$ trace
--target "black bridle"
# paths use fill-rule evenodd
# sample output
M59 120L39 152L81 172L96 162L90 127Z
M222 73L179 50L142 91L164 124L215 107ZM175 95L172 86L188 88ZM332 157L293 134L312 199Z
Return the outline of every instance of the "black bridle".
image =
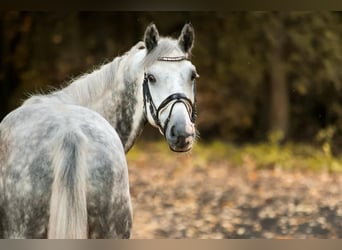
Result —
M149 103L149 107L150 113L155 123L163 134L164 136L175 104L182 103L186 106L191 122L195 124L197 114L196 111L196 82L194 79L194 87L193 85L194 93L194 104L184 93L176 93L172 94L165 99L157 108L153 101L150 91L148 83L148 76L146 73L144 75L143 86L144 110L146 118L148 117L147 110L147 102ZM164 123L164 128L159 118L160 113L171 101L175 101L172 105L168 116ZM185 60L188 59L184 56L179 57L162 57L158 58L158 61L163 61L172 62Z

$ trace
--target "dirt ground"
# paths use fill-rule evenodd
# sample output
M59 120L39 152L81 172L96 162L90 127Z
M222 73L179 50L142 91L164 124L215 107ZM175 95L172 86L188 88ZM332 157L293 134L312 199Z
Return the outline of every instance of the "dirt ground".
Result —
M209 239L222 238L290 238L294 239L305 238L342 238L342 174L333 174L325 172L301 171L290 171L275 167L270 169L257 169L246 160L241 166L231 166L228 160L213 160L209 162L201 162L197 154L179 154L171 152L163 153L149 148L149 154L138 152L128 153L128 160L131 191L134 215L132 235L132 239L185 238L205 238Z

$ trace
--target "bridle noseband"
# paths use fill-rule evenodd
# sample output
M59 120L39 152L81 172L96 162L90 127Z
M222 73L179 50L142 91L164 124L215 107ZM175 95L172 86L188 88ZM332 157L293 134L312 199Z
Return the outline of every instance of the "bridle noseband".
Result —
M145 114L146 118L148 117L147 110L147 101L149 104L149 110L152 117L155 123L163 134L165 135L168 123L169 123L170 119L174 106L178 103L182 103L186 106L191 122L195 124L197 114L196 111L196 82L194 79L194 104L184 93L176 93L172 94L165 99L157 108L153 101L150 91L148 83L148 78L146 73L144 73L143 87L144 109ZM171 101L175 101L174 102L171 107L169 114L164 123L164 127L163 127L159 118L160 113ZM174 62L178 61L187 60L187 59L184 55L179 57L158 57L158 61Z

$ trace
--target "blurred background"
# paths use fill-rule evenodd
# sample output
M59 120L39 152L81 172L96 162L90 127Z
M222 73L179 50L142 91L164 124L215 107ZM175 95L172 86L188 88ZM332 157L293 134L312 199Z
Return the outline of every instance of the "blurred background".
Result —
M279 131L279 140L301 142L316 143L318 134L330 140L334 153L339 153L342 143L342 12L223 12L74 12L70 13L36 12L3 12L0 16L0 105L0 119L19 105L29 93L45 92L53 87L59 88L74 77L90 71L99 65L129 50L137 41L142 39L145 28L150 22L154 22L162 35L178 36L184 23L190 21L195 28L196 38L192 61L196 66L201 77L198 81L198 92L199 112L198 127L202 140L218 139L237 143L263 141L268 139L272 131Z
M262 237L266 238L285 237L342 237L342 202L341 198L342 138L342 12L317 11L313 12L106 12L0 12L0 120L12 110L19 106L29 94L46 92L66 85L72 78L90 71L124 53L143 37L146 26L154 21L161 35L178 37L185 22L193 23L196 35L192 61L200 75L198 82L198 127L201 139L190 155L180 156L170 152L157 130L147 126L137 145L128 155L130 170L132 199L137 213L134 235L139 238L176 237L218 238L223 237ZM297 169L306 170L320 170L318 174L298 173Z

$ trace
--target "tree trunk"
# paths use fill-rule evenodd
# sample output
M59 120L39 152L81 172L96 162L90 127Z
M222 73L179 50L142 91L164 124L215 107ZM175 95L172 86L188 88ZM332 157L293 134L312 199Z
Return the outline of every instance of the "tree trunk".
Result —
M283 55L284 41L284 36L285 32L282 26L282 19L279 15L272 20L272 25L268 31L268 35L271 46L269 51L268 56L270 79L270 99L269 134L273 135L277 135L276 137L277 142L283 141L287 138L289 131L289 103L288 88L286 80L286 73L282 56Z

